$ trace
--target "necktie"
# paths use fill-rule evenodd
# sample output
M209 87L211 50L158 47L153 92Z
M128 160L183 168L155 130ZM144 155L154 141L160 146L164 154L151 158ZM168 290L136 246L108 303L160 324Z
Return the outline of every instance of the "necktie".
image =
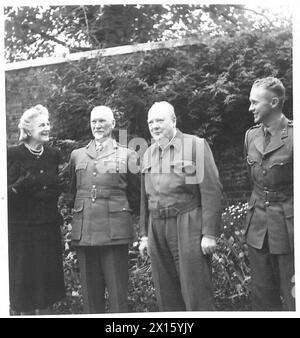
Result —
M269 130L267 129L265 129L265 133L264 146L264 152L270 142L271 140L271 134Z
M101 152L102 151L104 147L102 143L96 145L96 150L97 152Z

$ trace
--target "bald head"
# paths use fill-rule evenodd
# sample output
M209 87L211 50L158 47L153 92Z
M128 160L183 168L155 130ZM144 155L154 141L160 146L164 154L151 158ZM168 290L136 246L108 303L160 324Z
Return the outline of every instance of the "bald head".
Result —
M176 118L174 108L171 104L166 101L162 101L160 102L156 102L152 105L150 109L149 108L148 116L152 114L159 114L169 118L174 121L176 121Z
M115 121L113 112L109 107L105 106L95 106L91 112L90 118L91 128L93 135L96 140L99 140L104 139L111 136L112 131L115 126Z
M113 111L108 107L103 105L101 106L97 106L92 109L91 114L91 121L93 117L98 116L105 117L106 119L111 121L114 120L114 116Z
M165 101L157 102L153 104L148 113L148 125L151 135L155 141L160 142L163 138L167 141L171 139L174 135L176 130L176 118L173 106L169 103Z

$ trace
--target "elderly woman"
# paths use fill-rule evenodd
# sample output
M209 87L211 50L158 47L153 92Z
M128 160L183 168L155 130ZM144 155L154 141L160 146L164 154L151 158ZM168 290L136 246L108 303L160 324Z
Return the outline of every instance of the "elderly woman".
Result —
M21 314L48 314L50 306L65 297L65 292L62 259L60 224L61 217L58 212L57 203L60 192L60 187L58 175L58 166L63 162L59 151L46 145L49 140L49 134L50 128L48 110L40 104L24 112L19 123L21 145L8 148L7 158L8 162L8 203L9 245L10 301L12 310Z

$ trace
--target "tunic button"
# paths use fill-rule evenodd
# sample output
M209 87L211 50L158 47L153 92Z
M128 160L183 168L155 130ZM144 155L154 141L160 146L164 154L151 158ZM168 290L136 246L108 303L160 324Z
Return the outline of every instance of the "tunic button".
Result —
M47 186L43 186L42 189L45 190L47 189Z
M93 197L92 200L93 204L95 201L95 199Z
M95 189L96 187L96 185L93 185L92 188Z
M44 172L44 170L41 169L40 172L42 175Z
M266 201L265 204L266 207L268 207L270 203L268 202L270 201Z
M95 172L93 172L93 175L96 176L98 174Z
M262 174L263 172L263 175L266 175L267 174L267 170L263 170Z
M94 161L95 166L98 162L96 161Z
M124 211L127 209L125 208L121 209Z

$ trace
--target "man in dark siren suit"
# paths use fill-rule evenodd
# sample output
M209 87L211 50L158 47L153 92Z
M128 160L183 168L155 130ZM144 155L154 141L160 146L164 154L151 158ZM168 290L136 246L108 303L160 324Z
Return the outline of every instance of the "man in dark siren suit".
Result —
M147 149L143 157L142 168L141 209L141 226L142 238L140 249L142 255L147 248L151 258L152 272L160 311L206 311L215 309L212 289L210 256L214 251L219 230L221 211L221 186L218 173L210 147L205 140L192 135L184 134L176 128L176 118L173 106L167 102L157 102L150 109L148 115L148 124L150 132L155 142Z

